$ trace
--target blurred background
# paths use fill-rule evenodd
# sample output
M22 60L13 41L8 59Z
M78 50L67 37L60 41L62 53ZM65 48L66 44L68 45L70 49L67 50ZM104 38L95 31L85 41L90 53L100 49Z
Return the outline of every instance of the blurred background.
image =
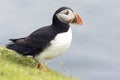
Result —
M37 29L44 26L51 24L52 20L52 17L54 13L58 8L62 6L66 6L70 7L78 13L81 17L83 21L83 25L82 26L78 26L72 25L73 35L73 40L70 49L63 55L47 62L47 65L51 68L57 71L59 71L66 75L71 76L71 75L77 77L82 79L80 80L120 80L120 1L118 0L50 0L52 1L46 0L0 0L0 46L4 46L8 43L8 39L11 38L18 38L27 36L32 32Z

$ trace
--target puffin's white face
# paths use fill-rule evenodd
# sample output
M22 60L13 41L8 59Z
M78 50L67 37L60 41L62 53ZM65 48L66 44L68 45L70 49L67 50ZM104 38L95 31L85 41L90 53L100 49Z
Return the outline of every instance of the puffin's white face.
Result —
M66 9L62 11L57 14L56 15L59 20L64 23L69 23L71 19L75 17L75 13L69 9Z
M64 23L70 24L68 23L76 24L80 24L81 26L82 22L82 21L79 15L73 11L69 9L64 9L66 10L63 10L60 12L56 14L56 15L59 20L60 21Z

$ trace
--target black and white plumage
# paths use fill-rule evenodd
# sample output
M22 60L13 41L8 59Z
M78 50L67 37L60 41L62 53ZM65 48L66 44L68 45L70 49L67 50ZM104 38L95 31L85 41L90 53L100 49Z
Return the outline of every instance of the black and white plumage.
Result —
M22 38L15 39L11 39L9 40L13 42L7 45L8 50L9 49L11 49L15 51L24 56L25 56L29 55L34 57L40 64L42 60L49 59L56 57L64 53L69 47L71 43L72 37L72 32L69 24L71 23L76 24L82 24L82 21L79 15L72 10L71 8L66 7L62 7L58 9L55 13L53 17L53 20L51 25L43 27L33 32L33 33L26 37Z

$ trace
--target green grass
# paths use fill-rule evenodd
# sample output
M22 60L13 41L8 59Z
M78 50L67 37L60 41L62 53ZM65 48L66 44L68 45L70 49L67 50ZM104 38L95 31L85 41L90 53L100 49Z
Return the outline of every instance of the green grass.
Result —
M75 80L75 78L69 77L67 77L59 73L52 70L48 71L50 72L41 71L36 68L37 64L37 63L33 58L29 58L21 56L17 54L13 51L7 49L3 47L0 47L0 80Z

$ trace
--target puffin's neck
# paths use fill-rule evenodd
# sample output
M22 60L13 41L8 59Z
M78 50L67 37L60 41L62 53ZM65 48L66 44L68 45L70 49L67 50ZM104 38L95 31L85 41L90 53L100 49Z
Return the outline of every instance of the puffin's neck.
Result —
M59 32L57 33L67 32L69 30L70 26L69 24L63 23L60 21L58 19L55 15L53 18L53 20L52 24L54 28Z

